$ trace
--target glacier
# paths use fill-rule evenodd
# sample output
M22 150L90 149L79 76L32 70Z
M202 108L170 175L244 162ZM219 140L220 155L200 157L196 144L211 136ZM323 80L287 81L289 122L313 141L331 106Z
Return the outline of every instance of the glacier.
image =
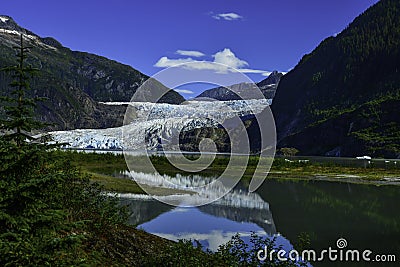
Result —
M124 105L129 106L130 112L133 116L128 123L120 127L101 129L80 129L65 131L55 131L47 133L52 137L52 142L62 144L63 148L86 149L115 150L121 150L125 149L134 150L141 150L146 142L146 150L154 151L159 150L161 144L168 143L168 139L182 131L189 131L196 128L209 127L218 127L218 123L237 116L241 117L262 112L265 108L271 104L272 99L252 99L250 100L214 101L187 101L182 104L177 105L162 103L136 102L103 102L103 104L112 105Z

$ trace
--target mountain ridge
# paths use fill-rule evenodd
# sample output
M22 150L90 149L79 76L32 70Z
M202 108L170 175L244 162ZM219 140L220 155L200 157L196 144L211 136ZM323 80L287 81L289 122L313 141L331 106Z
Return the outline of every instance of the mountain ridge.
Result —
M302 155L315 155L356 156L362 154L380 157L400 157L400 146L399 121L389 113L400 113L400 106L392 105L393 101L399 101L400 78L400 2L392 0L382 0L368 9L360 15L341 32L335 37L330 37L322 41L311 53L304 56L292 71L284 76L280 81L275 98L271 106L276 122L279 147L298 147ZM386 132L387 123L392 123L397 130L392 135ZM392 109L386 109L390 105Z
M56 124L46 130L63 130L81 128L104 128L121 126L125 109L124 107L116 107L104 105L98 102L120 101L128 102L141 84L150 77L136 70L129 66L107 58L86 52L73 51L64 46L52 37L43 38L26 29L22 28L10 16L0 15L0 68L15 64L13 46L17 45L19 35L23 34L26 44L32 47L27 62L33 66L40 69L40 75L31 80L32 94L49 99L38 104L37 113L38 119ZM184 98L172 89L166 93L160 102L175 104L183 102ZM10 90L8 85L11 81L10 77L4 73L0 73L0 90L7 95Z
M249 90L255 90L260 89L266 99L273 99L280 80L283 74L275 70L265 79L255 84L258 88L253 88L254 84L246 83L242 83L233 85L226 87L219 87L213 88L206 90L200 94L196 97L197 99L204 98L210 98L215 99L221 101L226 101L246 99L251 99L253 95Z

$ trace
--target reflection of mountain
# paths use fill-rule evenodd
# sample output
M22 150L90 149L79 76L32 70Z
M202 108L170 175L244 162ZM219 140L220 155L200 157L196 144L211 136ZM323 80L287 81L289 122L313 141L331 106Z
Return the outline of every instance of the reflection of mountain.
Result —
M252 199L257 199L257 201L241 201L243 196L239 194L231 193L227 195L229 199L232 199L232 195L235 196L236 201L229 201L219 200L211 204L197 207L201 212L217 217L229 219L229 220L242 223L242 222L253 223L259 226L268 234L276 234L276 229L271 212L269 209L269 204L266 202L260 202L261 198L256 194L250 194ZM123 196L121 201L122 205L128 205L129 211L130 212L129 223L133 225L138 225L149 221L164 213L170 212L174 207L152 199L146 195L135 195L130 198Z
M245 190L237 189L229 191L226 195L222 196L221 192L225 192L226 190L222 183L215 183L214 186L204 187L204 185L209 183L214 179L209 177L176 175L176 177L165 175L148 174L133 172L134 171L125 173L129 176L142 184L149 186L161 186L164 188L170 188L182 190L190 190L191 194L180 194L164 196L157 196L158 200L168 203L176 203L176 205L190 206L205 203L213 199L218 199L210 204L198 207L199 211L218 217L226 218L232 221L254 223L263 229L269 234L275 234L276 230L272 215L268 204L257 193L249 193ZM172 207L160 202L152 201L149 195L140 195L126 194L121 196L126 198L122 203L131 203L130 208L132 212L130 223L136 225L150 220L161 214L171 210Z
M254 207L253 208L245 207L240 207L229 205L226 201L223 205L220 201L215 203L202 206L195 208L206 214L221 218L225 218L233 222L246 223L254 223L265 231L266 234L271 235L276 234L276 228L273 220L271 211L268 208L268 203L264 202L265 204L262 209ZM130 225L139 225L153 220L162 214L164 214L175 211L173 207L158 201L152 200L144 196L142 199L135 199L123 198L121 202L124 205L128 205L130 214L129 221ZM195 238L199 239L198 233L193 233L191 234L187 233L188 237L186 238ZM228 241L235 232L233 232L224 238ZM221 228L219 235L228 235ZM167 238L168 238L165 233L157 233ZM180 238L175 238L168 237L171 239L178 239ZM247 233L240 233L246 236ZM197 230L201 233L201 228ZM182 210L186 208L178 208ZM175 229L178 231L181 229Z
M127 205L130 215L129 220L129 224L136 226L153 219L160 215L173 209L173 207L168 205L161 202L148 199L133 200L128 198L121 198L121 205Z
M198 207L201 211L214 216L226 218L233 221L240 222L245 222L254 223L261 227L268 234L275 234L276 230L271 211L268 209L244 208L225 206L214 204L202 206Z
M201 206L197 208L202 212L216 217L225 218L240 223L244 222L249 223L254 223L260 227L268 234L275 234L276 230L271 211L265 205L263 209L255 208L230 206L226 204L222 206L220 202ZM135 199L123 198L121 202L124 205L128 205L130 214L129 223L133 225L139 225L152 220L162 214L172 211L174 207L155 200L148 199L148 197L144 197L141 199L137 198Z

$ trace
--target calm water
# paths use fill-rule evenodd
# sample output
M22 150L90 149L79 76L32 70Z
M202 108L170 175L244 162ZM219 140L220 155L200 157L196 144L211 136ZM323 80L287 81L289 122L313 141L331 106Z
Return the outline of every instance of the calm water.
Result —
M287 250L291 249L300 233L307 233L311 240L311 248L318 252L329 247L336 248L336 239L341 238L346 238L349 249L371 250L375 254L396 254L398 265L392 264L380 264L376 266L399 266L400 258L400 186L383 186L361 185L333 182L300 182L267 180L255 194L247 194L244 190L231 195L230 201L193 208L178 208L147 199L124 199L124 203L130 203L132 214L130 218L131 223L149 232L172 240L185 239L197 239L206 247L215 250L221 244L229 240L234 234L239 233L247 241L252 230L261 236L277 236L277 243ZM371 263L332 263L326 262L318 263L313 262L312 266L375 266Z

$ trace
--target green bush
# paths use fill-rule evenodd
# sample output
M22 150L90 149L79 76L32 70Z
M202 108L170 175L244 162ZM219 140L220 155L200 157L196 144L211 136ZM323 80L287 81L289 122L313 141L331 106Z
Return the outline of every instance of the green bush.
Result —
M88 177L84 177L74 168L69 163L67 159L52 151L48 151L49 147L38 144L28 144L24 143L19 145L0 139L0 209L0 266L15 266L80 264L90 259L94 260L92 252L84 250L90 242L95 242L98 233L110 229L117 224L125 222L126 214L123 209L118 206L117 200L102 194L101 187L88 181Z
M168 247L161 253L145 261L144 266L198 266L211 267L226 266L237 267L276 266L307 266L306 262L295 262L289 259L286 261L282 261L278 259L276 253L271 255L273 255L272 260L268 259L264 261L258 259L257 254L260 249L264 250L265 246L267 251L278 250L282 249L282 247L276 245L276 238L271 239L267 237L260 237L253 233L248 244L241 238L239 234L235 235L231 240L219 247L217 251L213 252L209 250L203 251L203 248L199 242L195 241L196 245L194 246L191 240L182 240Z

